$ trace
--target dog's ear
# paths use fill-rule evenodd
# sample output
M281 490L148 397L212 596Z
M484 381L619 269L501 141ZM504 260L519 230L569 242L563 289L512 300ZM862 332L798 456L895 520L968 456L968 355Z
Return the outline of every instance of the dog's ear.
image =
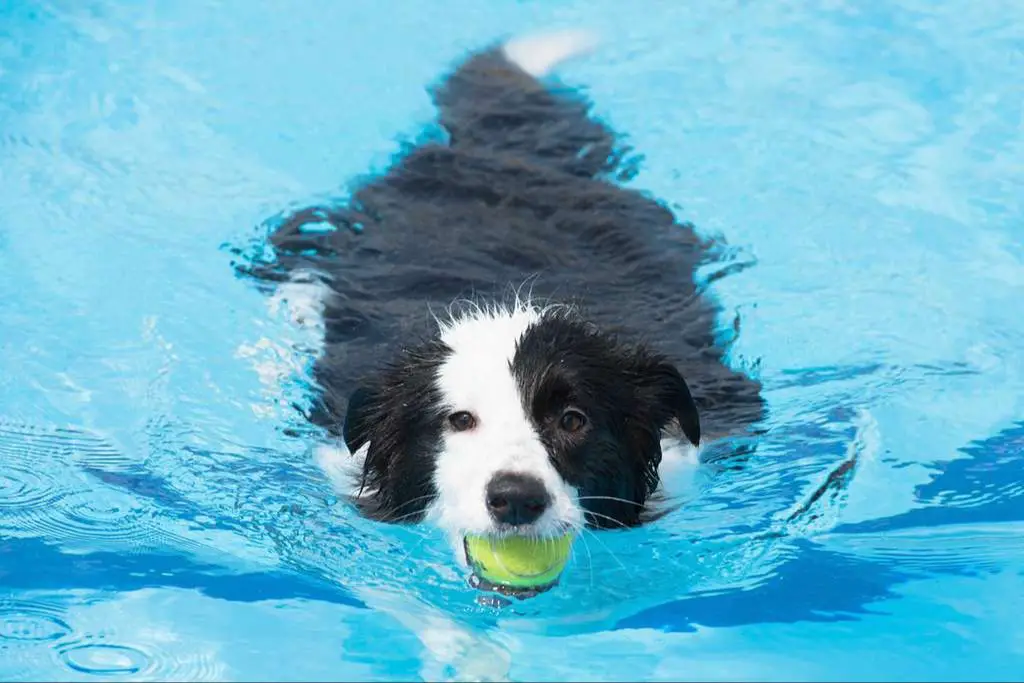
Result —
M373 394L367 387L357 387L352 393L349 398L343 426L343 438L350 453L354 454L368 442L372 418L371 414L373 403Z
M661 359L650 364L641 372L640 387L642 392L653 407L655 414L666 420L675 419L687 439L695 446L699 446L701 435L699 412L688 386L678 369L669 360Z

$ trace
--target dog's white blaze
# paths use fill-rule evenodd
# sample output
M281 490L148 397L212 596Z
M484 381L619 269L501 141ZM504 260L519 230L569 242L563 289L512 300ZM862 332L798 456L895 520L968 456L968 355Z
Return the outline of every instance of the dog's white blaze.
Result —
M517 343L529 327L541 317L542 311L528 304L517 304L508 308L479 309L452 321L441 323L441 339L454 351L440 370L437 379L447 410L471 412L478 420L475 428L465 432L445 432L436 464L435 479L438 496L427 513L430 518L453 537L459 537L467 532L484 533L494 530L494 524L486 508L485 491L488 483L497 472L507 471L533 475L542 481L552 498L552 505L535 524L537 534L556 534L568 524L578 528L583 522L583 514L577 503L577 492L559 476L526 413L511 367Z

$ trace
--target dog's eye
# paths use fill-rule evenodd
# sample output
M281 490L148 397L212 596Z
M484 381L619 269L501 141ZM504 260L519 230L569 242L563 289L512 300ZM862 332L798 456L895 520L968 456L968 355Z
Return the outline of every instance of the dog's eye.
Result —
M459 432L471 430L476 426L476 418L470 412L464 411L459 411L450 415L448 420L453 430Z
M565 431L571 433L576 432L583 428L587 421L584 414L574 409L569 409L564 412L561 417L559 423L560 427Z

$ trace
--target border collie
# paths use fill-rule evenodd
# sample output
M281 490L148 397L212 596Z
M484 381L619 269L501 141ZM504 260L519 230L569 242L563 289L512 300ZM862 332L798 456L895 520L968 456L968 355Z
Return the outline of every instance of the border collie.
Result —
M358 186L345 201L297 210L277 221L270 235L273 257L248 271L279 286L277 296L322 328L323 343L313 369L317 394L308 420L325 430L336 447L321 450L321 463L346 486L362 514L389 523L435 523L448 534L461 561L464 535L526 534L545 537L584 527L617 529L639 525L669 509L664 483L670 465L692 459L701 442L745 431L764 416L760 383L730 367L716 331L719 307L697 283L696 269L717 259L722 245L702 237L659 202L617 183L628 168L627 150L581 96L547 80L554 66L593 47L589 34L571 31L522 37L473 53L431 90L445 140L423 142L402 153L385 173Z

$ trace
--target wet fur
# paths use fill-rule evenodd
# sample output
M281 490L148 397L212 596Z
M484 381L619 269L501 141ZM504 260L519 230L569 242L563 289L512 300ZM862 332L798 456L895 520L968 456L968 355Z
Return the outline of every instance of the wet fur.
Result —
M629 171L625 149L607 126L589 115L589 104L578 95L539 80L512 63L498 47L473 54L432 90L446 140L423 143L400 155L386 173L357 186L347 202L303 209L276 220L269 238L275 257L244 269L267 283L314 279L327 285L322 307L325 343L313 369L318 394L309 419L355 452L369 444L361 476L360 508L369 516L388 521L419 520L416 500L428 500L438 493L419 454L429 454L442 429L435 375L447 351L437 337L436 315L460 301L510 301L525 285L531 301L569 303L576 314L554 318L548 330L579 355L571 365L589 382L618 373L631 379L600 387L590 411L609 418L584 458L567 446L552 457L559 474L572 485L636 503L584 502L591 526L633 525L644 522L643 509L657 490L661 430L675 425L687 433L716 437L745 432L764 415L759 382L729 365L724 347L718 343L718 304L695 282L696 269L717 259L722 245L702 237L658 201L619 184L618 175ZM527 413L542 434L544 375L524 357L517 371ZM610 425L631 425L627 434ZM545 358L542 343L534 360ZM694 412L685 410L691 393ZM317 222L331 229L310 229Z

